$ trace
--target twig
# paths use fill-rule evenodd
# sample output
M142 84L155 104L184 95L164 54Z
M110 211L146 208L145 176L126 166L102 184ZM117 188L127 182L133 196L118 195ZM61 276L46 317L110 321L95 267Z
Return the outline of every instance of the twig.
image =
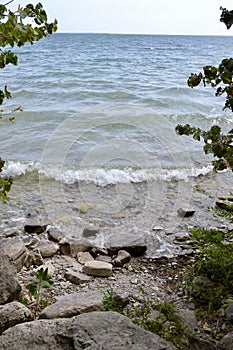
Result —
M15 0L11 0L5 4L3 5L6 6L13 2Z

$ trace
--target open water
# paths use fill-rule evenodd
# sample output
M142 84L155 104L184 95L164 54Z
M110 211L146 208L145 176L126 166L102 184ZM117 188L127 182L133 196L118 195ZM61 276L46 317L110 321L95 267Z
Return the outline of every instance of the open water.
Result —
M214 97L214 90L209 87L188 88L186 81L191 72L199 73L204 65L218 65L223 58L232 56L233 37L197 36L78 34L64 34L58 33L33 45L17 49L20 64L16 67L10 66L1 71L3 85L7 84L14 98L4 103L4 113L10 116L13 109L21 105L24 111L15 113L16 120L13 124L2 121L0 132L1 157L7 161L2 175L14 177L10 202L1 209L2 230L20 229L29 218L46 221L75 236L80 236L84 226L97 225L102 233L98 239L104 241L106 234L115 230L126 233L133 230L150 234L154 225L162 224L168 230L174 231L181 223L177 216L178 207L193 205L202 210L213 204L213 198L217 195L230 193L232 186L232 173L212 174L211 157L203 154L201 142L195 142L190 138L176 135L174 128L179 123L187 123L207 129L214 124L220 125L225 132L233 127L233 116L230 111L222 111L224 97ZM160 253L169 248L169 244L160 240ZM202 189L196 194L198 187Z

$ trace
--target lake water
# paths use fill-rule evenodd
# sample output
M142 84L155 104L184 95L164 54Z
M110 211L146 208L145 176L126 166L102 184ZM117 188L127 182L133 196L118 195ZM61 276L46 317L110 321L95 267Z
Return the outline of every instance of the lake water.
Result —
M232 176L230 172L219 174L212 174L211 158L203 155L202 144L189 138L176 135L174 128L179 123L187 123L207 129L214 124L220 125L224 131L232 130L233 118L231 111L222 111L224 97L215 98L213 89L201 87L192 90L185 84L191 72L199 73L205 64L217 65L224 57L231 57L233 37L192 36L80 34L55 34L33 45L17 49L20 64L16 67L9 66L2 71L2 84L6 83L14 98L4 103L5 112L11 114L12 109L22 105L23 111L15 114L16 120L13 124L2 122L0 133L1 157L7 160L3 174L15 177L9 203L1 207L2 230L20 229L29 218L48 222L71 235L80 236L84 227L92 225L101 229L99 241L103 242L108 233L116 231L126 233L133 230L151 235L151 230L154 225L162 224L167 230L177 231L182 220L177 217L177 208L192 205L201 213L207 206L211 206L216 195L228 193L232 190ZM160 239L158 251L169 250L169 243ZM195 191L200 187L202 191Z

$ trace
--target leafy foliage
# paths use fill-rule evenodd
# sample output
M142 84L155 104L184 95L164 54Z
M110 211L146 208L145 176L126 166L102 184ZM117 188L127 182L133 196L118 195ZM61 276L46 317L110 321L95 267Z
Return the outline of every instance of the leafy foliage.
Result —
M203 147L205 154L212 154L219 159L212 161L215 170L223 170L229 168L233 169L233 130L229 131L226 135L221 133L221 129L219 126L215 125L210 128L210 130L206 131L196 127L191 127L189 124L183 125L178 124L175 129L179 135L192 135L194 139L200 141L202 137L205 144Z
M232 237L229 233L227 237L227 235L217 230L207 230L203 228L190 230L196 242L195 244L198 249L195 256L195 262L190 271L188 278L189 292L196 302L202 305L202 307L206 309L210 312L214 312L221 306L223 301L232 293L233 285L233 263L232 259L233 249Z
M223 170L229 168L233 170L233 129L228 132L228 134L221 134L221 128L215 125L206 131L196 127L192 127L188 124L184 125L177 125L176 132L181 135L192 135L194 139L200 141L201 137L203 139L205 144L203 148L206 154L212 153L218 160L213 161L214 169L217 170ZM218 67L208 65L203 67L203 73L196 74L192 73L191 74L187 81L188 86L192 88L197 87L202 81L205 87L207 84L216 89L215 94L217 96L226 95L225 105L222 110L229 109L233 112L233 58L226 58L221 61ZM221 7L222 13L219 21L224 22L228 30L233 25L233 11L229 11Z
M18 6L17 10L13 12L13 11L7 8L7 5L14 2L14 0L8 2L6 5L0 4L0 68L3 69L9 64L16 65L18 64L18 58L16 54L10 50L5 48L9 46L13 48L15 46L21 47L27 43L31 44L51 34L57 30L57 19L50 23L49 24L46 12L41 3L35 5L29 4L24 7ZM7 194L10 190L12 179L8 179L0 178L0 198L4 201L8 200ZM2 105L5 99L11 98L11 94L5 84L4 89L0 89L0 105ZM1 174L4 162L0 157L0 172ZM13 116L10 120L14 120ZM1 115L0 119L2 119Z

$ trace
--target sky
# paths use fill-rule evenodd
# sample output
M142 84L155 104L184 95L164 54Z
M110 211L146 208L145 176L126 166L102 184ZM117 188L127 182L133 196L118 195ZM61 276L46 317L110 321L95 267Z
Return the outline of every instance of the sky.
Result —
M233 35L233 29L227 30L224 24L219 21L221 12L219 9L221 5L229 10L233 10L233 0L40 0L36 1L32 0L15 0L14 5L24 5L28 3L35 3L41 2L46 10L50 20L57 18L58 22L59 32L75 32L80 33L84 32L103 33L153 34L196 35Z

